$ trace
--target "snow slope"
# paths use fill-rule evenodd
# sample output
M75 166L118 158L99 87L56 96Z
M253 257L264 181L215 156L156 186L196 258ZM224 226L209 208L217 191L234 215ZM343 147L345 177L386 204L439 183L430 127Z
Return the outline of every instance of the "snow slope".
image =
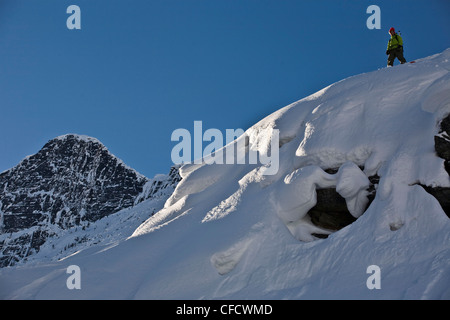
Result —
M187 165L182 168L182 180L163 208L138 227L130 238L107 246L91 247L56 263L0 269L0 297L4 299L302 299L450 299L450 221L435 198L417 184L450 187L450 179L434 149L434 137L438 132L438 122L450 113L450 48L442 53L408 64L380 70L348 78L273 113L246 131L249 141L248 147L255 148L262 154L270 151L269 141L275 129L280 130L279 169L277 175L264 175L265 168L256 164L214 165ZM318 239L312 234L320 230L309 221L306 213L316 202L315 189L333 186L345 199L352 215L358 218L355 222L323 239ZM78 265L81 270L81 290L69 290L66 286L68 265ZM365 212L367 180L374 173L380 176L376 197ZM372 264L380 268L381 289L371 289L365 285L370 275L367 271ZM339 169L335 174L325 173L328 168Z

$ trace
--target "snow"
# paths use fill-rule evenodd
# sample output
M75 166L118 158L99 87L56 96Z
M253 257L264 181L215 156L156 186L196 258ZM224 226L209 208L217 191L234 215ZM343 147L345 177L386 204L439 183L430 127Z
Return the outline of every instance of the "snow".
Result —
M450 221L435 198L417 184L450 187L450 180L441 159L434 153L434 135L438 134L438 122L450 112L450 48L441 53L407 64L359 75L345 79L273 113L245 131L252 146L262 153L269 152L269 145L274 129L278 129L280 138L279 169L276 175L264 175L265 166L253 164L199 164L185 165L181 171L183 179L160 211L153 215L147 213L148 219L122 240L89 247L62 260L0 270L0 298L7 299L341 299L450 299ZM316 188L334 187L345 200L352 215L359 218L353 223L323 239L313 237L316 228L305 214L316 203ZM79 265L81 272L81 290L69 290L65 285L69 265ZM368 177L377 174L381 177L375 198L365 213ZM380 267L381 289L369 289L366 285L368 267L373 265ZM326 173L325 169L338 169L335 174Z
M102 145L103 147L103 144L96 138L85 135L70 133L69 134L65 134L57 137L51 140L59 140L63 141L68 139L69 138L73 138L79 141L88 142L90 142Z
M148 218L148 216L157 211L163 206L165 197L156 197L147 201L140 203L135 206L105 217L93 223L88 222L71 228L62 229L55 225L50 223L46 225L47 229L45 230L51 234L51 238L40 247L39 252L26 258L26 260L19 263L20 266L26 265L27 266L35 265L44 262L63 260L72 255L78 252L99 244L116 244L130 236L138 226ZM35 226L28 229L2 235L0 239L2 241L8 242L27 234L32 235L34 231L39 231L40 226ZM3 214L0 210L0 230L2 225L1 220ZM84 214L81 211L80 215Z

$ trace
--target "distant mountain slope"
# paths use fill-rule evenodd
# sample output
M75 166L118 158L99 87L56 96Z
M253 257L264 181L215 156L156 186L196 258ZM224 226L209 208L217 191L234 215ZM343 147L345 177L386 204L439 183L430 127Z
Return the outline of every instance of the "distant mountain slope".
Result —
M262 157L279 150L278 172L273 175L265 175L269 166L247 162L240 164L190 164L179 169L182 179L162 209L143 222L127 240L107 246L92 246L58 262L20 268L4 268L0 270L0 298L15 299L288 299L450 299L450 221L444 199L438 195L450 191L450 180L448 171L450 95L450 48L441 53L407 64L354 76L335 83L312 95L274 112L250 128L236 142L247 158L256 149ZM66 268L76 264L81 270L81 290L68 290ZM233 142L213 156L236 149ZM270 142L278 134L280 139L275 145Z
M36 252L48 237L57 233L59 229L64 230L77 226L86 227L91 223L143 201L160 188L155 184L163 182L148 179L127 166L119 159L110 153L106 147L95 138L72 134L68 134L51 140L36 154L28 157L15 167L0 174L0 209L2 213L0 243L1 252L0 259L0 266L11 265Z

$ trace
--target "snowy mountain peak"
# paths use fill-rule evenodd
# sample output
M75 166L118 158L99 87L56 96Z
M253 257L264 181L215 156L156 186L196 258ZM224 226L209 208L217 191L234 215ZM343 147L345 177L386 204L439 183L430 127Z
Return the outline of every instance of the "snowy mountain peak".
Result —
M97 143L103 145L97 138L92 137L85 135L76 134L72 133L68 133L57 137L51 140L63 140L61 141L67 140L74 139L78 141L90 142Z

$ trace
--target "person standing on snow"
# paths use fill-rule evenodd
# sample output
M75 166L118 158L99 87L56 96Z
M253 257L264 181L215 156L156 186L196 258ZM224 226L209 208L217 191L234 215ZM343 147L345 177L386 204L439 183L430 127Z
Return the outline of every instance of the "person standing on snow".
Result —
M401 63L402 64L406 63L406 60L403 55L403 41L400 35L396 34L394 27L390 28L389 33L391 37L388 43L386 54L388 55L388 66L393 66L395 58L399 58L398 59Z

